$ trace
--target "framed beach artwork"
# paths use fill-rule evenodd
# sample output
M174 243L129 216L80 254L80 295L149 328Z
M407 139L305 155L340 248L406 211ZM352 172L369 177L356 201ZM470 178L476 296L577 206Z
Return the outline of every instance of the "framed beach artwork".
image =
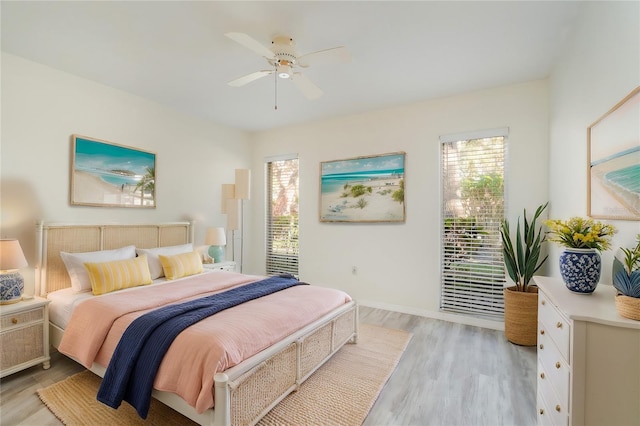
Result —
M71 205L115 207L156 208L155 188L156 154L133 148L79 135L72 135Z
M638 87L588 128L587 137L588 150L587 214L594 218L625 220L640 220L640 87Z
M405 222L405 152L399 152L385 154L322 162L320 166L320 222Z

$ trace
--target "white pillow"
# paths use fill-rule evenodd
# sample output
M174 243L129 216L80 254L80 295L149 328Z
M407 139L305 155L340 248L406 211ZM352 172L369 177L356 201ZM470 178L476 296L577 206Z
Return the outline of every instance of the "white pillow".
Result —
M60 255L65 265L70 278L73 292L76 293L92 290L88 272L83 263L95 263L130 259L136 257L135 246L131 245L122 248L111 250L105 250L92 252L72 253L60 252Z
M146 254L152 281L161 277L165 274L164 273L163 267L158 255L168 256L186 253L194 251L192 242L184 245L169 246L147 249L138 248L134 251L140 256Z

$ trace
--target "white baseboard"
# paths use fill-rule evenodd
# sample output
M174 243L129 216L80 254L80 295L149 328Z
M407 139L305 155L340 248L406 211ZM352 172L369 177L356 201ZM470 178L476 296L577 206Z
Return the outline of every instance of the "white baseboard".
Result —
M392 311L419 316L435 319L496 330L504 331L504 322L499 320L483 319L465 315L438 311L438 312L402 306L358 299L358 305L363 306Z

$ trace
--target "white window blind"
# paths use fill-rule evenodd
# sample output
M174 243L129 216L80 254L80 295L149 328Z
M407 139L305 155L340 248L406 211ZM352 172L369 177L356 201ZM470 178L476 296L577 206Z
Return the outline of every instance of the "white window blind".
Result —
M299 253L298 230L298 200L299 194L298 171L298 158L280 157L276 159L267 159L266 164L267 183L266 230L266 273L270 275L286 272L298 276L298 257Z
M441 169L442 173L441 274L442 278L441 309L447 311L493 317L504 316L503 294L505 277L499 228L504 215L505 202L504 179L504 170L506 146L506 129L498 129L490 135L474 134L474 139L461 139L457 137L441 137Z

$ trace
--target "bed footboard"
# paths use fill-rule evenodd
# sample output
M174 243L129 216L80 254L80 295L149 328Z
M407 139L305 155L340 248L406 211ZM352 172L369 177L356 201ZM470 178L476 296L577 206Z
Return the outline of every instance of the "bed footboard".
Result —
M323 364L348 341L356 342L357 335L357 304L351 303L301 330L289 338L251 358L239 365L215 376L215 398L214 425L220 426L241 425L252 425L256 423L290 393L294 391L318 368Z

